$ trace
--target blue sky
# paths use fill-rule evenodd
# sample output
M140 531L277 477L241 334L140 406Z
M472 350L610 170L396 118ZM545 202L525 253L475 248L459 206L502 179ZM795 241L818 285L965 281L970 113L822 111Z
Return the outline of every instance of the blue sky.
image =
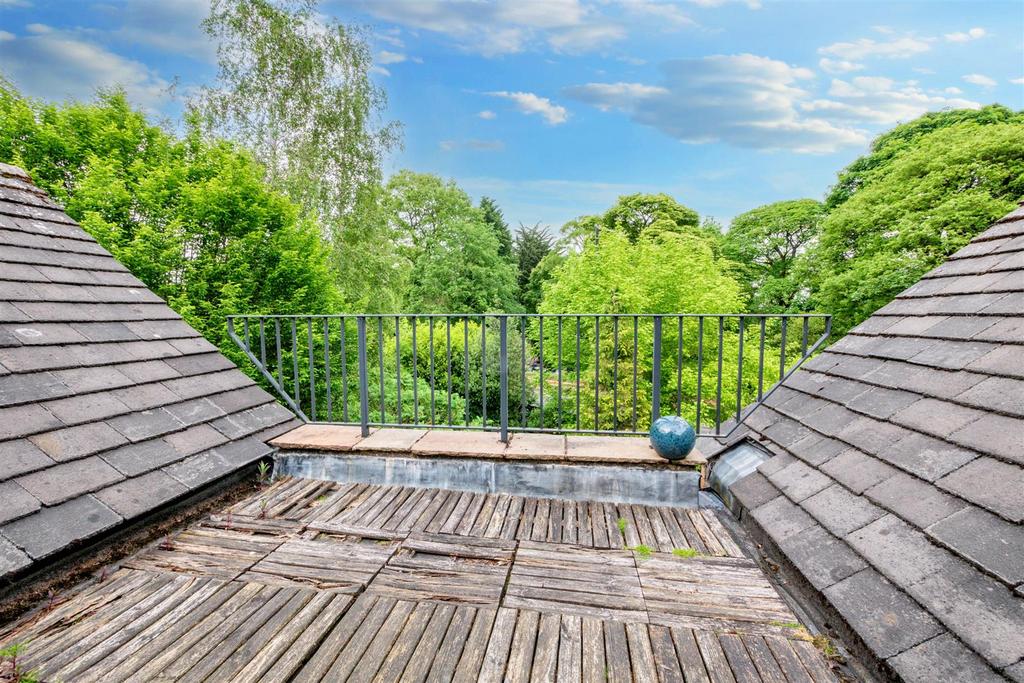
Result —
M646 0L323 0L321 12L345 22L368 26L376 61L373 78L388 92L388 118L402 121L404 146L386 159L386 172L407 168L452 177L475 198L485 194L496 197L510 222L558 226L576 215L599 212L627 192L666 192L701 213L725 221L745 210L780 199L823 196L838 170L865 151L874 135L924 112L999 102L1015 108L1024 108L1024 2L799 2L692 0L675 3ZM0 0L0 70L26 94L52 100L90 97L96 87L121 84L148 113L173 121L181 106L166 90L174 82L179 93L214 78L215 48L198 29L207 8L205 0L162 0L121 2Z

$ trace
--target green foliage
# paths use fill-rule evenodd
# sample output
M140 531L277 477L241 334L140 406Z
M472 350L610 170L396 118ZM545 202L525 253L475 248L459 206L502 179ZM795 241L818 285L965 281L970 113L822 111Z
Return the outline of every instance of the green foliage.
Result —
M539 299L529 292L530 280L533 271L554 248L554 241L546 229L541 228L539 224L529 227L521 225L515 239L515 255L518 266L518 278L517 282L520 300L528 312L536 312Z
M654 550L650 547L643 544L629 547L626 549L634 552L642 559L650 558L653 554Z
M825 206L831 212L853 196L861 189L871 184L877 174L881 173L897 156L916 147L921 138L941 129L966 125L981 126L1005 123L1018 124L1024 123L1024 112L1012 110L1001 105L991 105L978 109L965 109L928 113L916 119L898 126L876 138L869 153L857 159L839 173L837 183L832 187L825 200Z
M684 559L688 559L696 557L700 555L698 551L692 548L675 548L671 551L674 556L679 557Z
M543 289L546 283L552 280L559 268L566 259L565 254L553 249L545 255L530 273L525 289L520 292L520 301L524 310L531 313L537 312L543 297Z
M316 0L213 0L203 28L218 47L218 79L215 87L204 87L192 105L202 114L205 125L220 136L237 141L251 151L264 166L270 181L298 203L306 215L313 215L332 228L354 207L360 187L379 181L381 157L398 142L397 124L377 125L386 103L385 93L371 81L368 74L374 60L364 31L331 21L318 11Z
M39 683L38 671L34 670L27 671L17 662L27 649L27 643L13 643L0 650L0 680L12 683Z
M498 255L507 260L512 260L513 254L513 242L511 232L505 220L501 210L493 199L485 196L480 199L479 206L483 220L492 230L499 243Z
M486 222L483 211L473 206L467 194L452 181L445 181L434 175L401 171L391 178L385 189L388 216L392 232L405 246L399 251L409 265L409 289L405 303L408 309L420 312L488 312L513 310L517 308L514 266L500 255L501 246L492 226Z
M66 205L67 212L151 289L170 303L190 324L237 362L242 356L226 336L225 315L247 312L321 312L335 308L338 296L327 248L314 221L301 219L296 205L264 183L264 169L247 153L230 143L206 139L192 122L181 140L146 122L142 114L131 109L122 92L103 93L91 104L49 105L25 100L9 87L0 87L0 159L25 166L37 183Z
M868 181L853 196L828 215L822 226L820 242L795 272L814 287L812 305L835 316L834 330L841 335L886 303L1015 206L1024 194L1024 115L1013 122L979 124L970 120L958 125L948 125L917 137L912 146L893 156L890 162L872 168Z
M699 227L699 217L697 212L682 205L667 194L637 194L621 196L616 204L602 216L603 229L623 232L633 244L639 239L642 233L660 234L667 232L684 233L693 231Z
M722 242L722 255L737 264L739 274L748 291L752 311L766 313L790 311L802 288L801 283L791 276L794 262L818 233L820 224L824 216L824 205L816 200L805 199L778 202L759 207L738 216L733 220Z
M514 310L517 306L515 295L515 271L511 264L499 256L497 239L487 225L480 222L448 222L434 230L421 243L413 265L408 302L410 309L420 312L490 312Z
M728 272L728 265L715 257L709 241L697 236L664 233L657 237L646 237L634 243L623 233L612 232L605 235L595 244L591 243L581 252L569 255L544 290L541 312L644 313L735 313L744 310L742 287Z

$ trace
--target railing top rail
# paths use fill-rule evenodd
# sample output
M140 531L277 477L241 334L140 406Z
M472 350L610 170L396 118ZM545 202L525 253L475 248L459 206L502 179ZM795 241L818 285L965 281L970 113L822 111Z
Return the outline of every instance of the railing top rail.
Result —
M710 318L812 318L821 319L832 318L831 314L815 313L542 313L511 313L499 312L477 313L423 313L407 312L405 313L346 313L324 314L233 314L226 317L230 319L255 319L262 318L303 319L338 318L342 317L355 318L359 317L368 318L446 318L503 317L553 318L557 317L572 318L600 317L647 318L659 317Z

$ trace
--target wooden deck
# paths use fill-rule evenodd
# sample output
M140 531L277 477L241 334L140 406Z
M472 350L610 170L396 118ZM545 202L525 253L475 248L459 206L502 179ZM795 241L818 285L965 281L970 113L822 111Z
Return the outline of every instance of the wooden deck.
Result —
M26 643L22 665L40 670L40 681L594 681L817 682L837 680L788 607L755 563L746 558L716 511L553 500L466 492L286 479L125 561L109 575L79 588L0 632L0 644Z

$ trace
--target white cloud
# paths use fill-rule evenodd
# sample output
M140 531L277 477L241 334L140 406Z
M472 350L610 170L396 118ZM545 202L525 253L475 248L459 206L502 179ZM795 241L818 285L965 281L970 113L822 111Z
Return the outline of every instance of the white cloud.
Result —
M391 73L388 69L380 65L374 64L369 67L369 72L377 74L386 77L390 77Z
M802 110L808 114L826 118L838 124L845 122L857 125L890 125L911 120L928 111L956 108L979 108L981 104L967 99L946 97L942 94L927 94L913 81L899 83L892 79L881 77L856 77L849 81L833 79L828 92L831 99L820 98L800 105ZM956 94L947 90L947 94Z
M0 41L0 60L8 77L24 94L50 100L69 98L86 100L92 98L98 88L123 87L132 101L153 112L170 98L168 91L169 83L144 64L121 56L72 32L59 31L42 24L33 24L25 28L32 34Z
M0 30L0 42L8 41L13 40L17 37L14 34L6 31Z
M964 92L959 88L951 86L944 89L943 91L945 94L958 95L962 94Z
M987 34L984 28L976 27L964 32L956 32L943 35L947 41L950 42L962 43L967 42L985 37Z
M972 73L962 77L965 82L984 87L993 87L997 85L997 81L996 81L990 77L980 74Z
M477 115L480 119L487 120L492 120L496 118L497 114L490 110L481 110Z
M0 9L16 7L27 7L31 6L31 2L27 0L0 0Z
M463 149L467 149L472 151L495 152L504 150L505 146L504 142L499 140L467 139L459 141L455 140L444 140L439 143L439 150L446 152L451 152Z
M383 65L406 62L407 58L406 54L383 50L377 53L376 62Z
M858 63L845 60L835 60L825 57L819 59L819 65L822 70L830 74L841 74L861 70L865 68L863 64Z
M931 40L908 35L887 40L877 41L870 38L864 38L850 42L838 42L821 48L817 51L822 54L853 62L869 58L906 58L931 50Z
M1015 79L1011 79L1010 82L1014 84L1023 85L1024 85L1024 78L1017 78Z
M695 21L674 4L649 0L621 0L623 8L628 12L635 15L652 18L661 22L666 22L675 27L696 25Z
M760 0L688 0L693 4L702 7L710 8L717 7L733 2L744 2L750 9L759 9L762 5Z
M845 146L865 144L867 135L850 124L836 125L825 119L803 115L798 105L810 101L811 96L800 84L813 78L811 70L761 56L742 54L711 56L694 60L675 60L663 64L664 82L660 85L637 83L593 83L566 88L567 95L605 110L625 111L636 122L653 127L674 138L687 143L725 142L736 146L767 150L786 149L798 152L832 152Z
M202 62L215 63L217 43L204 33L201 24L209 12L209 0L175 0L171 2L128 2L115 5L105 4L92 5L92 10L103 15L116 27L108 31L90 30L94 34L103 36L103 41L127 47L143 46L149 50L156 50L167 53L184 55Z
M372 0L344 0L345 4L374 18L412 29L434 32L446 36L462 49L489 57L520 52L538 46L544 46L560 51L574 53L600 49L627 36L625 29L603 16L597 7L584 6L581 0L547 0L543 1L501 0L482 2L475 0L390 0L383 2Z
M518 110L526 115L538 114L543 117L549 125L558 125L566 122L569 116L567 109L563 106L554 104L550 99L528 92L493 91L485 94L510 100L515 103Z

